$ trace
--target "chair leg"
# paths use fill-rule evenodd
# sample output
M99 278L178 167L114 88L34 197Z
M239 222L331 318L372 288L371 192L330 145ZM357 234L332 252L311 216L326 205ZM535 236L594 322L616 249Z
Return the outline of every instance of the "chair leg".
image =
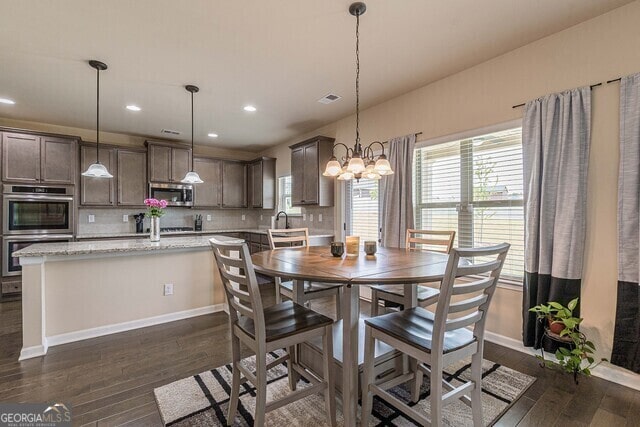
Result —
M289 386L291 391L295 391L297 387L297 383L299 379L299 375L295 369L293 369L293 365L297 362L296 355L296 345L288 347L289 360L287 364L288 370L288 376Z
M341 312L342 314L342 306L341 302L342 296L342 290L338 289L335 295L336 313L336 321L341 319L342 317Z
M370 313L371 317L375 317L378 316L379 310L379 300L377 291L373 288L371 291L371 309Z
M261 427L264 425L266 404L266 359L265 352L258 351L256 355L256 401L254 419L254 426Z
M278 304L282 302L281 289L281 279L280 277L276 277L275 280L275 300L276 304Z
M375 341L372 336L371 327L365 325L364 361L364 369L362 381L362 396L361 400L362 404L361 423L362 426L368 426L369 422L369 418L372 410L372 406L373 396L368 387L374 382L374 345Z
M477 352L472 356L471 379L474 383L474 388L471 394L473 421L473 426L478 427L483 425L482 404L482 352Z
M443 408L442 399L443 394L442 375L442 369L440 365L436 363L432 363L431 367L430 384L430 391L431 427L438 427L442 426L442 406Z
M423 382L423 373L418 367L418 360L410 357L409 362L410 371L414 374L414 378L411 383L411 402L417 403L420 397L420 392L421 386Z
M227 418L227 425L232 426L234 422L238 404L240 384L240 371L237 366L240 362L241 358L240 353L240 343L238 338L233 334L231 339L232 351L232 376L231 393L229 406L229 410Z
M327 414L327 420L330 426L335 427L336 425L335 390L333 370L334 366L333 351L333 345L332 326L327 326L323 335L323 376L324 380L327 384L324 394L325 402L325 406Z

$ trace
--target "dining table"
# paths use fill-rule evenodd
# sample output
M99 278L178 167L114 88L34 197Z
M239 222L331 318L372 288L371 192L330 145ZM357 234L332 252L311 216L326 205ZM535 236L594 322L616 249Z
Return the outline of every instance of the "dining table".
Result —
M343 329L342 334L342 407L345 426L355 426L357 422L359 347L363 345L359 340L360 294L360 286L384 284L396 284L404 288L404 307L415 307L417 303L417 285L421 283L438 282L444 277L449 254L425 251L408 251L404 249L379 247L374 256L361 253L357 256L332 256L330 246L306 246L302 247L279 248L256 253L251 256L256 272L269 276L285 278L293 281L293 302L302 302L304 294L304 281L343 284L343 291L341 312Z

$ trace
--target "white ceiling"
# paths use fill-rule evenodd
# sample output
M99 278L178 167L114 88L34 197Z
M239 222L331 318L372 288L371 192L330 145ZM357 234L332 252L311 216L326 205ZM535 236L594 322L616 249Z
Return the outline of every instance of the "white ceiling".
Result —
M86 64L87 59L100 59L110 66L101 76L101 130L160 138L162 128L180 130L185 141L190 138L189 95L183 88L185 84L197 84L201 90L195 97L196 143L257 151L353 113L354 105L354 17L348 14L349 0L242 0L0 0L0 95L17 101L12 107L0 103L0 116L90 129L95 127L95 71ZM369 0L367 13L361 18L361 101L365 108L469 67L630 2L626 0ZM330 91L344 98L326 106L316 101ZM143 109L135 114L123 108L132 102ZM242 107L251 103L259 109L256 113L245 113ZM208 131L220 134L218 139L207 138Z

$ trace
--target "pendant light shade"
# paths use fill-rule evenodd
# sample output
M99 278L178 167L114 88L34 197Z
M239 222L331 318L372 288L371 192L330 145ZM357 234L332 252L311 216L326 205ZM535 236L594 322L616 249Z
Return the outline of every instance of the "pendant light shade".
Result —
M337 176L341 173L342 169L341 165L340 164L335 156L332 156L332 157L327 164L325 170L323 174L323 176L329 176L333 177Z
M394 173L389 162L384 154L381 154L375 164L374 170L380 175L391 175Z
M100 80L100 71L104 71L108 68L105 63L95 60L90 60L89 65L97 71L97 82L96 89L97 93L96 102L96 162L90 165L85 172L81 174L82 176L96 178L113 178L113 175L110 174L105 166L100 163L99 156L99 114Z
M194 164L193 160L194 156L193 152L194 146L194 108L193 97L194 93L199 92L199 87L192 85L188 85L184 87L187 91L191 93L191 169L180 182L187 184L199 184L204 182L194 170Z

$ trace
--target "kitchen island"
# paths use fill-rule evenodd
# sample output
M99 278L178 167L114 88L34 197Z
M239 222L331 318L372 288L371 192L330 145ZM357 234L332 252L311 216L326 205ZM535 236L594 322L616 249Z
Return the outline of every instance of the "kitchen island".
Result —
M147 239L134 239L35 244L14 253L20 259L23 275L23 346L19 360L45 355L47 347L225 310L223 289L209 245L210 236L164 237L158 242L151 242ZM216 236L221 239L233 239L230 237ZM173 289L169 293L166 285Z

